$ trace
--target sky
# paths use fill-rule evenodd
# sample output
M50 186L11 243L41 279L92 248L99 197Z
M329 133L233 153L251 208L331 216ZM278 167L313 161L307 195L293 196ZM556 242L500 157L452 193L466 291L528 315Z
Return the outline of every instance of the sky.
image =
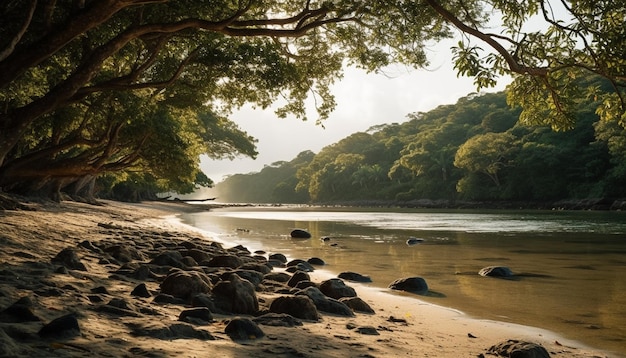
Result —
M229 160L216 161L203 157L201 161L201 170L216 183L222 181L225 176L241 173L258 172L266 165L279 161L290 161L303 151L310 150L317 153L324 147L334 143L354 133L364 131L375 125L390 123L400 123L406 121L409 113L426 112L443 104L454 104L458 99L476 91L472 78L457 77L456 72L453 68L451 47L454 42L450 41L429 48L429 56L430 66L425 69L413 69L397 65L385 69L383 74L366 73L359 69L347 68L343 77L333 85L332 92L335 96L337 105L335 111L323 123L323 127L315 124L316 114L310 112L308 121L302 121L294 117L281 119L274 114L272 109L262 110L245 107L233 113L230 118L241 129L258 140L257 147L258 155L256 160L245 157ZM511 80L504 77L490 92L501 91Z

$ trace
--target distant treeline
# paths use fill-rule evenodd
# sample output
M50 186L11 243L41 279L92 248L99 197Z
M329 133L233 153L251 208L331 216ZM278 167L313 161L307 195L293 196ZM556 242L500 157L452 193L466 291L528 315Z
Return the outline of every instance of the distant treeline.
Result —
M317 154L306 150L290 161L276 162L255 173L232 175L216 186L221 201L238 202L288 203L410 203L435 201L448 203L465 201L498 203L513 202L569 202L594 198L626 198L626 129L615 122L601 122L594 111L597 106L592 97L587 103L579 103L575 128L567 131L555 131L548 127L528 126L518 122L521 110L509 108L506 101L506 93L472 95L462 98L455 105L445 105L425 113L411 113L406 122L381 125L352 135L324 148Z

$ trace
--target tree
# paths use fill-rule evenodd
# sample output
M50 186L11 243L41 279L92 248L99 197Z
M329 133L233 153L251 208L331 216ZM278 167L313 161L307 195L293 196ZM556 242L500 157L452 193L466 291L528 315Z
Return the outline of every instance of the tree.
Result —
M373 72L395 61L419 67L428 63L424 49L429 44L453 35L452 26L462 31L463 37L456 50L455 64L460 74L474 77L478 88L494 85L498 75L514 74L514 83L509 87L509 103L522 106L521 121L548 123L557 129L572 127L573 109L581 98L592 95L598 98L597 113L626 127L624 84L626 68L624 22L625 4L619 1L560 1L512 2L506 1L451 0L444 5L437 1L202 1L199 0L157 0L5 1L0 4L0 177L19 166L24 157L53 158L42 154L52 145L57 151L61 143L67 147L58 153L71 153L86 146L108 142L101 154L113 151L111 144L120 143L116 128L123 128L123 111L115 111L111 118L119 125L111 125L102 112L94 134L83 118L93 108L106 108L108 101L133 93L135 109L157 107L175 117L179 110L207 112L226 118L230 110L250 102L265 109L279 98L285 99L277 112L280 117L291 113L306 119L305 98L314 96L320 120L326 118L335 105L329 86L339 76L344 62ZM597 87L583 92L579 79L591 73L608 79L610 91ZM491 34L488 14L494 12L501 17L501 33ZM39 139L40 134L63 133L65 139L78 128L84 129L71 140ZM101 160L109 155L71 156L74 168L90 160ZM125 147L127 160L140 155L144 146ZM545 26L537 31L525 25L534 18L541 18ZM468 39L483 40L493 50L484 52ZM174 98L178 102L175 109L160 104ZM59 173L57 157L47 167ZM3 184L6 187L21 186L14 182ZM75 180L76 172L66 178Z

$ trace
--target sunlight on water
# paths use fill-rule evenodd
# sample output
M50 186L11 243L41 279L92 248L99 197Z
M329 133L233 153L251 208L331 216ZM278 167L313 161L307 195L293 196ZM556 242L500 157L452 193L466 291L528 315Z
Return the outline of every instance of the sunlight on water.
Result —
M545 214L538 217L528 214L513 215L497 214L445 213L388 213L372 212L302 211L256 211L228 211L215 213L216 215L234 218L267 220L341 222L381 229L440 231L487 233L510 232L520 233L525 232L592 232L617 234L626 232L626 223L618 224L611 222L581 221L556 213L550 217Z

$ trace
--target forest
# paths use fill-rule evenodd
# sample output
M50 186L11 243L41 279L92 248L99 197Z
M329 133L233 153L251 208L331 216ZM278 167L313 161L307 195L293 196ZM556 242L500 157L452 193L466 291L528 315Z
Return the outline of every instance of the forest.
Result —
M429 67L429 47L446 39L459 40L451 50L451 60L458 75L473 78L477 91L494 86L504 76L512 79L506 94L507 109L503 99L486 104L490 96L463 99L458 108L442 107L430 113L411 114L409 122L359 133L315 155L304 153L292 163L277 163L266 170L286 172L289 165L298 166L276 184L257 188L277 196L270 201L319 202L362 199L465 198L480 199L547 198L621 195L615 184L622 178L620 131L626 127L626 5L620 1L531 1L527 2L467 0L441 1L285 0L176 0L69 0L58 1L12 0L0 2L0 198L28 196L96 203L99 198L130 200L154 199L159 192L189 193L214 184L200 169L200 156L218 159L257 155L256 140L228 117L243 106L275 110L276 117L324 123L337 105L331 90L348 65L379 74L393 64L419 69ZM584 78L602 78L602 86L584 86ZM548 165L559 180L550 182ZM562 136L549 130L572 130ZM518 122L538 128L513 125L515 115ZM477 156L482 147L490 150Z
M350 204L440 205L458 202L527 203L534 205L551 205L556 202L586 199L612 199L626 197L626 130L616 123L599 120L593 100L581 103L577 111L575 128L556 132L546 125L524 125L519 122L520 109L507 105L505 92L468 95L452 105L444 105L425 113L411 113L405 122L387 124L371 128L366 132L355 133L322 149L319 153L303 152L290 161L272 163L257 173L231 175L216 186L220 200L231 202Z

